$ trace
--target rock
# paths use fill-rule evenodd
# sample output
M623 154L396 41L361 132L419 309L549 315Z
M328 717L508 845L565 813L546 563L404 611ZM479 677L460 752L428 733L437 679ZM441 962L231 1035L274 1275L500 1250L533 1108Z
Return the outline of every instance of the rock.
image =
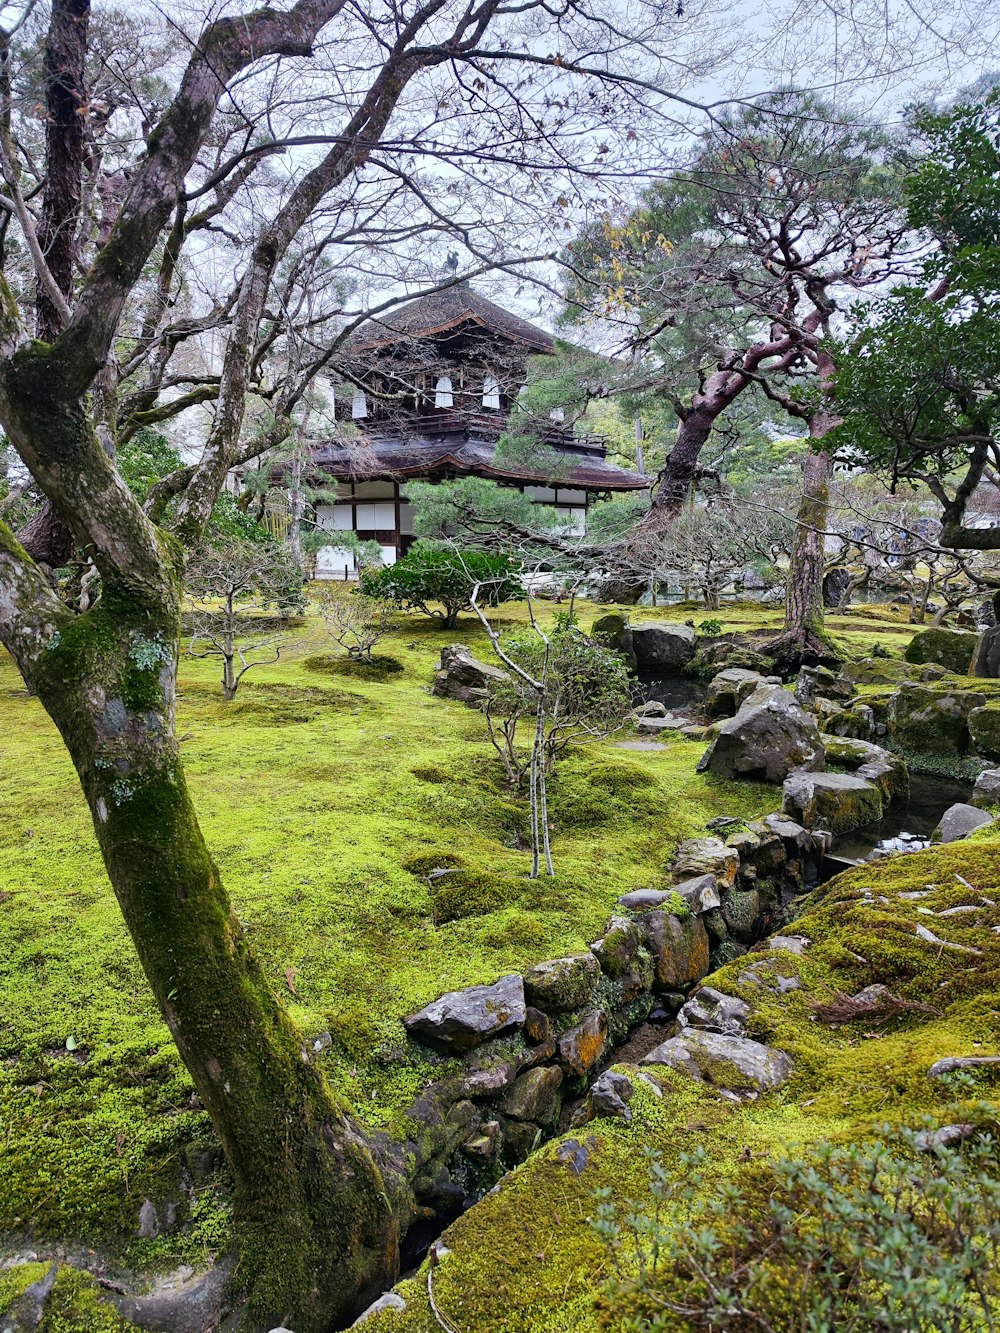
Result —
M968 718L972 747L975 753L987 759L1000 760L1000 706L986 706L973 709Z
M972 632L941 627L935 627L918 632L911 640L904 652L904 660L914 664L937 664L952 674L969 675L973 657L978 645L979 636Z
M963 756L968 750L970 740L969 717L973 710L985 705L985 696L971 691L940 691L917 685L904 685L889 699L888 724L893 744L904 751Z
M503 1137L503 1150L506 1163L512 1166L524 1161L538 1146L542 1139L542 1130L534 1123L511 1120L504 1126Z
M524 974L524 989L527 1002L534 1007L547 1013L579 1009L589 1002L593 988L600 976L600 965L592 952L586 952L537 964Z
M661 911L651 911L642 918L648 946L655 963L655 985L658 990L671 991L688 986L707 974L709 967L709 949L708 936L700 917L692 916L682 921L677 916Z
M627 1075L613 1070L606 1070L592 1085L589 1094L589 1102L593 1115L621 1119L627 1123L632 1120L632 1112L628 1105L634 1095L634 1085Z
M818 697L833 701L847 702L854 698L857 692L855 683L847 677L836 673L822 666L810 667L803 665L796 680L794 693L797 700L804 707L810 707Z
M576 1138L569 1138L556 1149L555 1156L556 1161L569 1169L572 1174L579 1175L585 1171L590 1161L590 1153L596 1142L593 1136L589 1136L586 1144L581 1144Z
M607 1043L608 1031L608 1018L602 1010L592 1010L579 1024L563 1034L558 1041L558 1056L561 1067L568 1076L580 1076L590 1072L603 1055Z
M514 1066L507 1062L498 1062L495 1066L474 1071L465 1077L461 1085L461 1096L466 1097L487 1097L495 1095L508 1087L513 1083L515 1076Z
M710 771L728 779L740 778L781 783L793 769L822 770L826 763L815 720L801 709L787 691L774 686L761 686L745 701L736 715L722 724L715 739L698 764L699 771Z
M981 773L976 780L971 803L982 808L1000 806L1000 769L988 769Z
M657 718L666 718L668 710L661 701L651 700L634 709L636 717Z
M719 887L720 875L711 871L679 882L674 885L672 891L681 897L690 911L696 914L702 914L722 906ZM728 857L720 858L723 876L728 876L730 867ZM735 849L724 848L727 853ZM738 852L736 856L738 866Z
M993 822L994 817L978 807L963 803L955 803L946 810L931 836L931 842L950 843L965 838L977 829Z
M715 909L702 914L701 919L704 924L709 939L710 949L720 944L726 939L729 929L721 909Z
M927 1072L929 1077L937 1078L963 1069L995 1066L1000 1064L1000 1055L996 1056L948 1057L940 1059L932 1064Z
M807 937L799 935L773 935L765 943L772 949L782 950L799 956L803 955L812 941Z
M840 737L871 742L877 733L877 725L873 709L868 704L856 704L847 709L839 709L835 708L824 716L821 730L833 737Z
M643 1057L641 1064L664 1064L699 1081L746 1096L776 1089L789 1077L793 1066L792 1058L785 1053L747 1038L688 1028L679 1035L669 1039Z
M544 1125L551 1124L557 1119L559 1107L559 1089L563 1080L563 1070L557 1067L548 1066L532 1069L520 1076L506 1093L501 1103L504 1114L516 1120L529 1121Z
M551 1024L547 1015L534 1007L527 1006L523 1028L526 1039L535 1046L547 1041L551 1034Z
M227 1292L232 1278L234 1262L225 1260L197 1274L187 1267L157 1277L150 1291L140 1297L110 1292L109 1297L124 1318L139 1327L164 1333L201 1333L205 1328L216 1328L226 1305Z
M520 975L510 974L492 985L483 985L445 994L417 1013L404 1018L404 1026L412 1037L444 1051L457 1052L468 1050L512 1027L520 1026L525 1018L524 982Z
M883 796L876 786L856 775L839 773L792 774L784 781L782 811L809 828L816 828L836 833L857 829L881 819L883 812Z
M909 780L908 767L903 756L861 739L824 734L820 736L826 752L828 762L853 771L855 775L875 784L887 802L907 794Z
M389 1311L402 1312L406 1310L406 1301L396 1293L390 1291L381 1296L360 1315L350 1327L353 1328L360 1327L375 1315Z
M721 671L709 682L703 704L704 712L711 718L733 717L742 703L764 679L759 672L734 667L730 667Z
M717 837L707 837L686 840L679 845L671 872L679 891L682 884L692 885L708 876L714 877L719 888L734 884L740 863L739 852ZM715 901L711 906L719 905Z
M651 621L631 626L631 644L636 663L636 669L640 675L655 678L679 673L694 657L696 650L696 633L694 629L681 623L662 621Z
M432 693L440 697L451 697L467 703L477 703L486 696L489 686L510 680L507 672L478 660L465 645L456 644L442 648L441 653L440 668L435 678Z
M682 1006L677 1016L678 1025L681 1029L696 1028L727 1035L744 1036L751 1012L750 1006L746 1002L718 991L711 987L703 986Z
M604 936L594 942L590 949L598 960L602 972L613 979L623 975L628 971L638 949L642 936L641 931L637 923L625 917L616 916L611 918Z
M752 938L760 916L760 892L756 889L742 889L735 887L726 891L723 897L722 915L726 925L733 933L746 939Z
M822 585L823 606L828 609L836 609L840 607L842 601L851 585L853 577L849 569L843 566L834 566L823 576Z
M979 637L973 656L969 674L981 678L1000 678L1000 630L994 621ZM990 608L991 614L995 614L991 605Z
M155 1205L147 1198L140 1207L138 1217L138 1235L143 1238L152 1238L158 1234L159 1226Z
M487 1161L496 1156L501 1144L502 1134L501 1127L498 1121L492 1120L484 1123L480 1128L479 1132L463 1144L461 1150L464 1155L478 1161Z

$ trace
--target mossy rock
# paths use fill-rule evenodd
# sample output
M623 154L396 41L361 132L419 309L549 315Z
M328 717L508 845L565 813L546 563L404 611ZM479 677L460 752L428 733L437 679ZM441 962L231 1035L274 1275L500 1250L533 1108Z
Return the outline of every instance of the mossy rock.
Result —
M517 902L521 896L524 884L510 877L480 871L456 868L433 878L429 889L435 925L491 914Z
M969 725L972 747L976 754L986 759L1000 760L1000 706L984 706L973 710L969 715Z
M969 717L973 710L982 708L986 701L983 694L969 691L938 689L925 685L903 685L890 701L889 714L889 727L894 746L908 753L923 753L962 757L969 751Z
M904 659L911 664L937 664L956 675L968 675L979 637L975 632L939 627L934 627L917 633L904 650Z

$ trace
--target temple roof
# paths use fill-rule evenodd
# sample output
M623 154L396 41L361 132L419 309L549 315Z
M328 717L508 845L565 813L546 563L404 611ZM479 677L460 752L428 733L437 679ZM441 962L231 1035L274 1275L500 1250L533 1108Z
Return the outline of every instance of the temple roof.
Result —
M419 298L401 307L361 324L345 345L345 350L359 350L419 339L470 328L478 328L520 344L533 353L548 354L555 352L555 342L551 335L496 305L472 289L467 283L460 282L452 286Z
M615 491L640 490L652 485L653 478L639 475L608 462L600 453L564 450L564 467L533 469L516 464L494 462L495 442L486 440L449 435L387 439L371 438L361 449L333 441L314 446L313 463L338 480L364 480L379 477L403 478L429 476L441 473L473 474L504 481Z

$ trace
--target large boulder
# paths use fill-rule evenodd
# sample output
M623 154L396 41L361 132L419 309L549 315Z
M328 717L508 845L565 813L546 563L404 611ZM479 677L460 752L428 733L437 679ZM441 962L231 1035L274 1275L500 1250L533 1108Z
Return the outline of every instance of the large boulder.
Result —
M784 781L782 810L805 827L828 831L835 834L863 827L882 818L884 804L882 794L876 786L855 774L837 773L801 774L796 772Z
M985 706L971 710L968 719L972 748L975 753L987 759L1000 760L1000 706Z
M842 673L857 684L893 684L926 682L942 678L946 673L945 668L934 664L914 664L899 659L885 658L868 658L848 662L843 666Z
M825 757L815 719L801 708L789 692L775 686L760 686L744 703L734 717L721 724L714 740L698 764L699 771L708 770L728 779L740 778L781 783L794 768L818 771L825 767Z
M759 672L735 667L728 667L715 675L709 683L703 703L704 712L711 718L733 717L745 699L763 682L764 678Z
M459 991L446 993L416 1013L403 1019L404 1025L411 1036L429 1045L448 1052L464 1052L501 1033L524 1023L526 1012L523 978L512 973L492 985L475 986Z
M994 679L1000 677L1000 627L993 623L979 637L973 656L969 674L976 677Z
M486 697L490 685L508 681L509 677L505 671L477 659L465 645L455 644L441 648L440 666L432 688L432 694L441 697L450 697L471 704L476 704Z
M985 705L985 695L976 692L933 689L922 685L909 684L901 687L889 700L888 725L893 744L898 748L913 753L941 754L950 756L967 754L970 742L969 718L972 711Z
M994 816L973 805L964 803L955 803L946 810L932 834L932 842L950 843L967 837L978 828L994 822Z
M665 1065L695 1080L747 1097L778 1088L791 1074L793 1063L791 1057L783 1052L745 1037L689 1028L649 1052L642 1060L642 1064Z
M642 919L647 947L654 960L656 989L663 991L676 991L686 988L706 975L709 969L709 938L701 917L692 915L683 919L665 911L650 911Z
M940 627L933 627L917 633L911 640L904 652L904 657L907 662L915 664L934 664L942 666L950 673L961 675L969 675L979 638L974 632Z
M827 757L827 762L854 772L856 776L876 785L887 803L908 794L909 772L905 757L863 740L829 735L824 733L821 737Z
M673 675L683 670L696 654L696 633L694 629L682 623L655 621L631 626L632 649L639 674L651 678Z

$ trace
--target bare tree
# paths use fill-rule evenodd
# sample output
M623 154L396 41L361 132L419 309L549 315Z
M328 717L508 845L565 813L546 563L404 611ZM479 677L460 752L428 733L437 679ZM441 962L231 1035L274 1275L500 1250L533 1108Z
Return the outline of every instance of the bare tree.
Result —
M327 583L315 590L310 598L310 604L315 608L323 625L324 636L341 646L349 656L368 663L372 662L372 649L393 629L398 617L399 606L389 600L364 595L360 590L341 583Z
M255 667L278 662L288 626L274 624L276 618L284 619L289 611L303 607L299 569L283 547L238 538L202 546L189 563L186 581L189 654L196 658L219 658L221 663L223 699L231 703L244 676Z

